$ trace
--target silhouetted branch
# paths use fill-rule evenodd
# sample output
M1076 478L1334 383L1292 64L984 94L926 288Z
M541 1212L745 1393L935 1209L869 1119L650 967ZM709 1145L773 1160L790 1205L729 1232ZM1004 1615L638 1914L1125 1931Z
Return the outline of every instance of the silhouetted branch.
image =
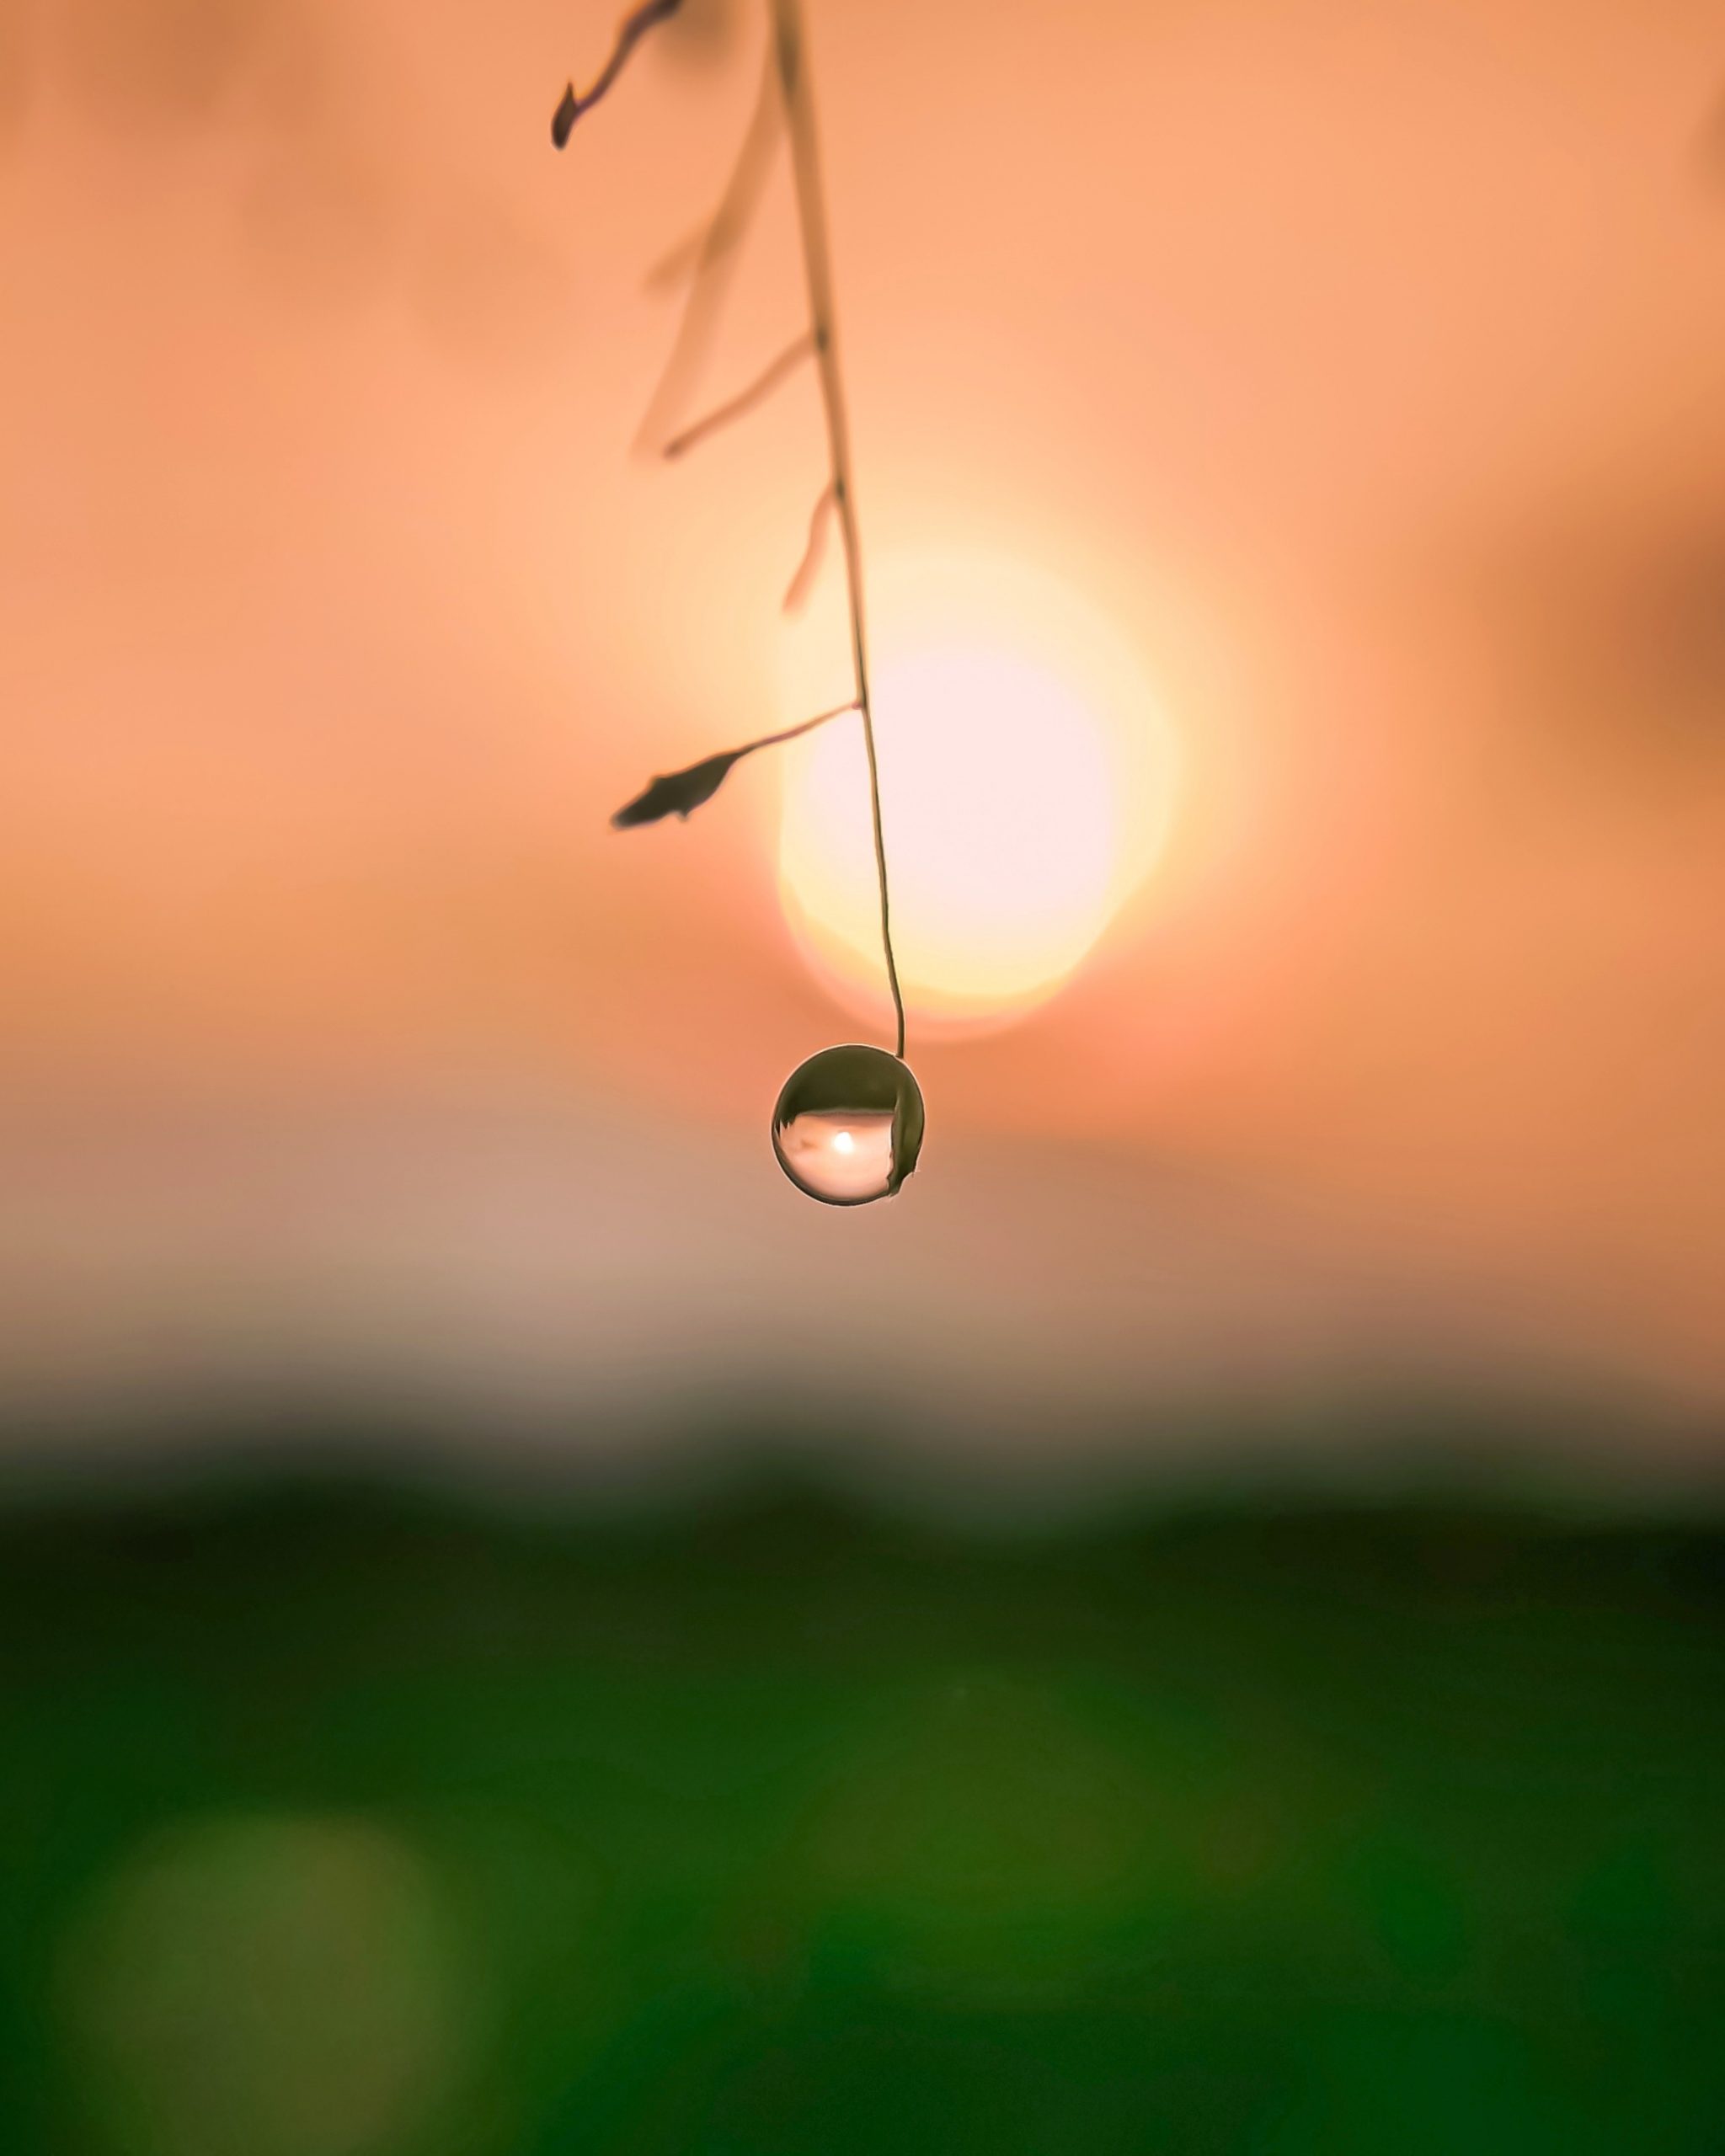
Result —
M783 596L782 609L786 613L796 612L804 602L817 575L825 556L826 534L836 504L834 487L830 483L818 497L810 516L804 553Z
M649 29L676 13L683 0L644 0L620 24L611 55L595 84L585 97L578 97L572 81L568 84L553 119L552 131L553 144L559 150L564 148L577 118L606 94L620 74L636 43Z
M768 51L750 123L716 212L700 236L685 240L656 266L648 281L657 286L686 273L690 276L690 291L675 339L637 433L636 448L654 448L679 416L708 352L734 265L734 253L745 232L769 173L784 114L773 58Z
M666 443L662 454L668 459L679 458L703 438L743 417L765 400L779 383L815 352L817 341L814 333L805 332L786 347L747 387Z
M720 752L674 774L656 776L644 792L616 812L610 819L613 828L624 829L656 821L673 813L683 819L713 796L737 761L757 750L795 739L857 708L852 701L800 723L725 752Z
M738 760L855 709L861 718L867 756L883 954L896 1022L896 1055L903 1059L906 1017L893 945L876 744L869 691L860 535L857 519L814 112L806 66L801 0L769 0L772 27L756 106L724 196L697 251L686 242L660 267L660 276L678 275L692 261L692 291L672 351L640 432L644 438L682 387L711 331L723 285L720 271L758 199L782 109L788 131L809 314L809 327L741 393L670 439L663 454L678 457L708 434L750 412L804 358L816 358L829 442L830 478L812 514L804 557L785 595L788 608L799 603L818 569L827 521L836 514L842 538L856 694L850 703L803 724L655 779L611 819L620 828L688 814L713 796ZM641 35L675 12L681 0L648 0L624 20L608 66L585 101L569 86L553 121L553 140L561 149L577 116L609 88Z
M861 544L856 513L814 110L808 71L804 63L804 26L800 0L772 0L773 46L786 106L813 338L817 355L831 458L832 492L843 542L857 705L861 714L868 771L884 959L896 1021L896 1054L903 1058L905 1036L905 1008L891 937L888 875L868 668Z

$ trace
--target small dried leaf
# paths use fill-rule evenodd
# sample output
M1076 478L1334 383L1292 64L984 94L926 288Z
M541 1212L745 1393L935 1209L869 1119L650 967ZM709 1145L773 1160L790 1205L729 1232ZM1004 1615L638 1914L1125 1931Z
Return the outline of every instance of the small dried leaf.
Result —
M719 753L676 773L655 776L648 787L613 814L610 820L613 828L622 829L659 820L673 813L683 819L714 795L734 763L747 751L741 750Z
M611 57L585 98L578 97L572 82L568 85L553 120L553 141L559 151L565 146L577 117L604 97L619 76L633 48L644 33L676 13L684 0L644 0L620 24Z

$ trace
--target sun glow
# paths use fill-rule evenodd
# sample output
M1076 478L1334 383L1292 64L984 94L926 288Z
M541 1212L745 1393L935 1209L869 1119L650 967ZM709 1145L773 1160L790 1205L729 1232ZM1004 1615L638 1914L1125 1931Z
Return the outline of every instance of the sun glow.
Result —
M994 1019L1033 1006L1071 976L1155 857L1165 827L1172 756L1161 713L1119 640L1060 588L1022 574L921 570L887 575L873 701L897 954L906 1000L924 1020ZM792 745L786 760L779 877L785 911L808 957L848 1001L880 990L879 925L865 755L859 722L848 717Z

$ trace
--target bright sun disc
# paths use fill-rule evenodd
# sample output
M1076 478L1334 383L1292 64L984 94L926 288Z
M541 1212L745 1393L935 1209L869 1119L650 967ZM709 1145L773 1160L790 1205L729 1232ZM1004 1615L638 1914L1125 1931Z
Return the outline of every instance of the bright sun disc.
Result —
M1138 680L1099 662L1095 634L1076 661L1049 644L1046 616L994 606L986 627L960 618L948 632L884 648L873 698L897 960L907 1001L925 1018L969 1020L1026 1009L1054 991L1083 960L1153 855L1166 808L1167 756L1160 720ZM781 889L788 916L816 966L843 990L878 990L881 978L879 925L866 756L858 720L846 717L793 745L787 757L780 851Z

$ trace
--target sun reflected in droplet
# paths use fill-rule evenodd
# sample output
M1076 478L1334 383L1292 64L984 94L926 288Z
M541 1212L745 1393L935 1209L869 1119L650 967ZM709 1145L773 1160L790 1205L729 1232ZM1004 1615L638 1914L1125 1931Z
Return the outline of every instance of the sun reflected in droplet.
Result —
M848 1122L862 1125L860 1140L850 1127L834 1129L832 1117L814 1113L798 1116L782 1129L777 1139L781 1156L797 1180L816 1195L848 1203L886 1194L892 1168L890 1113L865 1117L846 1112Z

